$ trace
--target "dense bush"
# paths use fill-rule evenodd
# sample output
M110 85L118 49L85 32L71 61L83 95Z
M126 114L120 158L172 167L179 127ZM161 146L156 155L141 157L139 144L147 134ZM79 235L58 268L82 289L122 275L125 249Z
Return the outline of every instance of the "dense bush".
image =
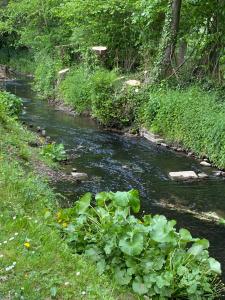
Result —
M65 145L61 144L52 143L50 144L43 145L40 153L45 157L50 159L54 161L62 161L66 159L67 157L66 152L64 148L64 146Z
M66 103L73 106L75 108L76 112L80 113L91 108L91 90L90 83L91 71L83 66L79 66L74 69L73 68L67 76L66 76L65 80L62 81L59 88L59 95L60 99L62 97L65 102Z
M110 71L101 67L88 68L83 66L81 66L69 72L70 73L60 85L59 90L59 96L65 99L66 103L72 105L77 112L80 113L88 110L93 117L94 117L103 125L111 127L122 127L130 124L134 121L137 110L139 106L139 102L137 93L137 89L130 87L126 87L123 83L123 77L121 78L116 70Z
M3 92L0 92L0 111L1 111L8 115L12 116L14 115L18 115L22 108L22 100L17 97L14 95L4 91L5 92L1 91Z
M162 134L171 141L176 141L183 144L187 149L191 149L200 155L204 155L206 156L219 167L225 167L225 148L224 144L225 136L225 107L223 103L218 102L215 94L209 92L205 92L198 88L193 87L186 90L169 90L163 89L150 93L148 101L143 109L141 118L145 125L154 131Z
M208 241L204 239L193 238L188 230L180 229L178 233L174 227L176 223L174 220L168 221L164 216L156 215L146 215L139 220L130 212L139 213L140 203L138 191L132 190L128 192L103 192L96 195L94 206L92 206L92 195L88 192L77 202L73 208L62 210L57 214L58 225L64 233L66 241L73 246L77 253L84 253L91 260L97 264L99 275L106 271L111 272L115 281L120 285L131 286L136 294L147 295L156 299L212 299L220 294L222 286L217 276L221 273L220 264L213 258L209 257L208 249L209 245Z
M56 87L58 71L62 68L62 64L60 60L56 57L52 57L52 56L44 52L36 55L35 58L37 66L35 72L35 78L34 87L37 92L39 92L40 95L45 98L50 98L50 97L54 98L55 94L55 87Z

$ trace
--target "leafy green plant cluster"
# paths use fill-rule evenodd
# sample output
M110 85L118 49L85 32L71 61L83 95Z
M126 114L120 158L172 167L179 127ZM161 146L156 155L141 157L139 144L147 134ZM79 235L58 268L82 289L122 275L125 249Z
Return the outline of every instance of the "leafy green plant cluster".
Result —
M204 91L197 87L193 87L186 90L159 89L158 91L154 91L149 94L149 99L142 110L141 118L144 124L150 129L163 135L173 142L175 141L183 144L186 149L191 149L196 153L202 156L206 156L219 167L225 167L225 148L224 144L225 136L225 108L224 103L219 102L216 97L216 94Z
M0 94L0 111L1 111L10 116L17 115L21 112L22 108L22 100L14 95L9 93L10 92L1 91Z
M62 161L67 159L66 150L65 152L64 145L62 143L58 144L54 143L50 143L50 144L43 145L41 151L41 155L54 161Z
M62 68L62 64L60 60L56 57L53 58L53 57L44 51L40 53L38 53L35 57L35 61L36 59L37 66L35 70L35 78L34 87L37 92L44 98L47 99L55 96L55 89L57 81L57 75L58 71Z
M135 119L139 110L140 104L144 102L143 93L138 89L134 87L129 87L124 84L124 77L121 77L117 70L112 70L110 71L102 67L88 68L84 66L80 66L71 71L61 83L59 89L59 97L65 98L65 102L73 106L77 113L81 113L87 111L94 117L104 126L121 128L131 124Z
M70 72L66 77L61 83L59 87L59 97L62 97L65 102L66 103L73 106L76 110L76 112L80 113L90 109L91 107L91 89L90 84L91 70L90 70L84 66L78 66L70 71Z
M138 213L140 209L139 191L131 190L127 192L101 192L96 195L94 206L92 206L92 194L88 193L78 200L73 208L63 210L56 216L64 233L66 241L73 246L77 253L84 253L92 261L96 263L99 274L109 270L118 285L131 286L134 292L140 295L146 295L155 299L213 299L220 294L223 287L218 277L221 273L220 263L210 257L208 251L209 243L206 239L193 238L188 230L182 228L177 232L174 227L176 223L173 219L169 221L162 215L146 215L140 219L136 218L131 212Z

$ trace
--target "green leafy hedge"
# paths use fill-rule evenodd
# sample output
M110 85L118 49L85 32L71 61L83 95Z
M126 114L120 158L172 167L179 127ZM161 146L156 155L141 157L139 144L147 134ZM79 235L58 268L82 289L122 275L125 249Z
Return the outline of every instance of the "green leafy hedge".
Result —
M178 233L174 227L176 223L174 220L168 221L163 215L146 215L140 219L136 218L131 212L138 213L140 208L140 203L138 191L132 190L128 192L102 192L96 195L94 206L92 206L92 194L87 193L77 202L73 208L62 210L57 215L58 226L63 230L66 241L73 246L77 253L84 253L91 260L96 263L99 275L108 270L119 285L131 286L134 292L140 295L147 295L156 299L212 299L220 294L223 287L217 276L221 274L220 263L210 257L208 252L209 242L204 239L193 238L188 230L180 229Z
M148 100L142 109L141 120L145 125L148 128L163 135L168 139L174 142L178 142L183 144L185 148L193 150L197 154L207 156L217 167L225 168L225 106L223 102L219 102L215 93L205 92L198 88L194 87L186 90L168 90L162 89L155 92L150 92Z

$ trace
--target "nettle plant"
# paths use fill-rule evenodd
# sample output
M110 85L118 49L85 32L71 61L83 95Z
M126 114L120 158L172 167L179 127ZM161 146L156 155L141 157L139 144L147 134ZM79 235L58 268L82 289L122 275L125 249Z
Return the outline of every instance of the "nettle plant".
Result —
M138 213L140 209L139 193L136 189L128 192L102 192L96 195L94 203L90 192L86 194L71 208L59 211L57 215L58 225L63 232L67 242L73 246L77 253L84 254L96 264L99 275L106 271L111 273L118 284L131 287L135 293L157 299L213 299L221 295L224 289L219 277L221 273L220 263L210 256L208 251L209 243L206 239L193 238L188 230L182 228L177 232L175 228L176 220L167 220L165 216L159 215L146 215L140 220L130 213Z

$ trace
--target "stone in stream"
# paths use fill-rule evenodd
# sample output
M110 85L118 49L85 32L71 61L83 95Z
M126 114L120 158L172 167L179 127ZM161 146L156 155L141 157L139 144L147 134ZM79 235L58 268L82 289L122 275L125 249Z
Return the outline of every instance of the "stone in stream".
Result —
M76 179L82 181L83 180L87 180L88 179L88 175L85 173L71 172L71 175Z
M171 179L176 180L181 180L194 179L198 179L198 178L197 174L193 171L180 171L178 172L170 172L169 175Z
M163 139L162 139L157 135L150 132L145 129L141 129L140 132L140 136L144 137L145 138L149 141L155 143L157 143L158 145L162 144L160 143L163 142Z
M169 148L169 146L165 143L161 143L160 145L164 147Z
M208 178L208 175L206 173L202 172L203 173L198 173L199 180L200 179L204 179Z
M215 177L219 177L224 176L223 174L224 172L219 170L217 171L213 171L212 173Z
M212 166L209 162L205 161L201 161L200 164L200 165L208 167L211 167Z
M46 136L46 132L43 128L43 130L41 130L41 134L44 138Z
M188 152L187 156L190 157L194 156L194 153L192 152Z

